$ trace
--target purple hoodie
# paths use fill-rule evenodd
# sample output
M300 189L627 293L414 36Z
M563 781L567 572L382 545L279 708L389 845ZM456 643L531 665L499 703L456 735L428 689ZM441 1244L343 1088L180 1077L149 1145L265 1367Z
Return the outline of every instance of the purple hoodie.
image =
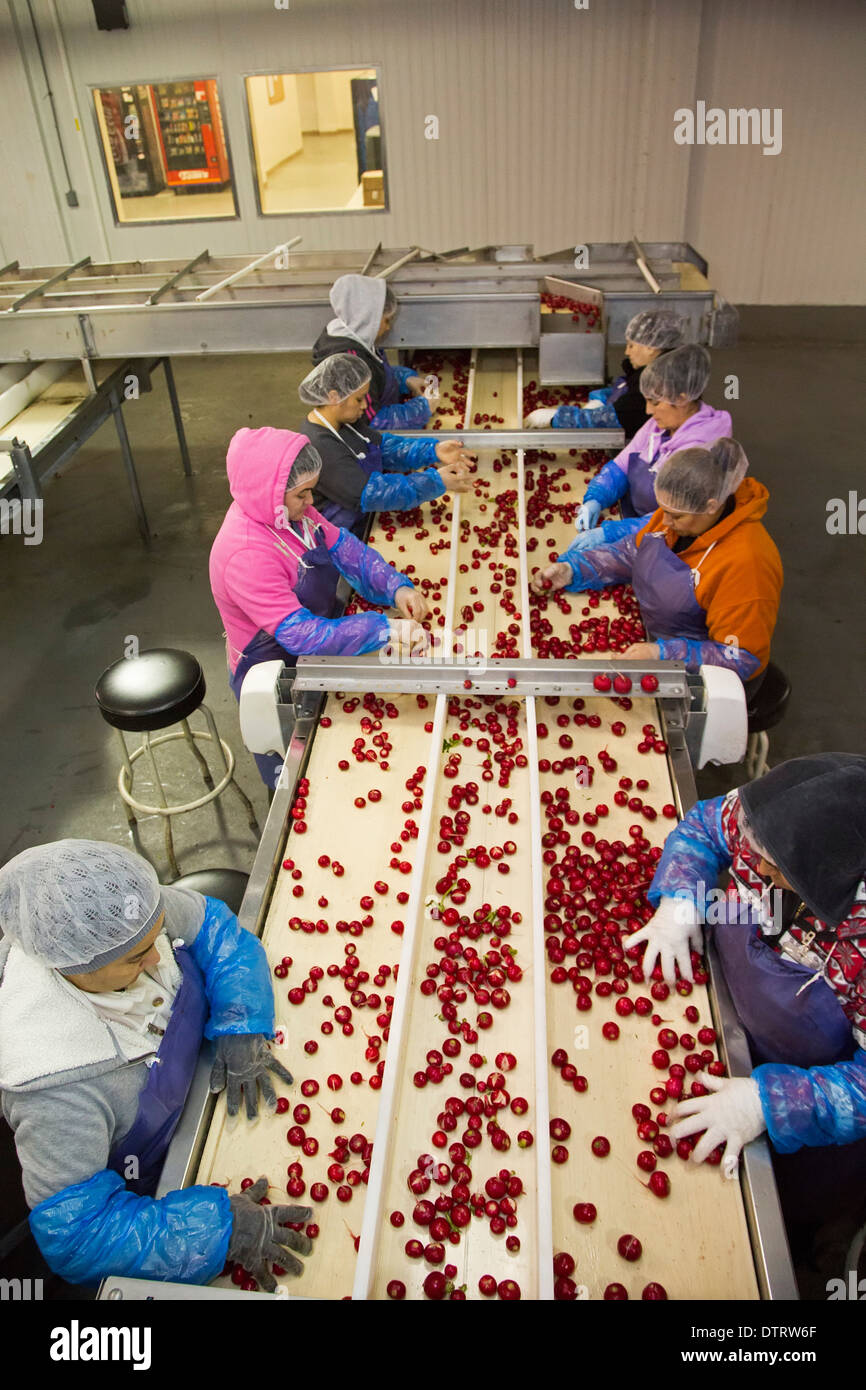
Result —
M226 458L232 502L210 552L209 570L212 593L226 631L228 662L233 673L247 644L262 630L274 635L279 624L302 606L294 593L299 558L304 552L301 542L292 543L292 530L276 525L281 516L291 466L303 446L309 442L307 435L266 426L258 429L242 428L232 437ZM341 532L311 507L304 515L315 525L321 526L328 549L337 543Z
M649 464L650 473L656 473L663 462L672 454L682 449L699 446L705 448L720 438L731 437L733 428L731 416L726 410L718 410L702 402L697 412L690 416L673 434L659 428L652 418L648 418L633 437L612 461L624 474L628 473L630 456L637 454Z

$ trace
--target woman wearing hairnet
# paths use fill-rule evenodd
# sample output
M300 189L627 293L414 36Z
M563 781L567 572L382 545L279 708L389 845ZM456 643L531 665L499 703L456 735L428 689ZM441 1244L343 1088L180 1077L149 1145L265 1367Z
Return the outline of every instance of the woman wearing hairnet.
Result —
M650 418L641 426L631 442L606 463L587 488L576 519L579 547L592 547L604 541L612 541L641 528L655 508L654 484L659 468L673 453L695 446L707 447L718 439L732 435L732 421L728 412L711 407L701 399L710 376L710 354L700 345L686 344L670 351L642 370L638 383ZM597 526L600 511L620 502L623 520L610 519Z
M419 625L427 613L426 601L409 579L351 533L332 524L312 507L313 492L321 471L321 459L305 434L273 428L240 429L232 438L227 455L227 469L233 501L211 548L209 568L212 593L225 627L231 688L238 699L245 675L254 664L279 658L291 665L298 654L363 654L390 645L410 650L427 639ZM374 611L331 619L338 581L342 574L368 603L397 608L401 619L393 621ZM255 754L256 762L266 786L274 788L282 765L278 756Z
M782 585L782 568L778 550L761 522L767 506L768 489L746 475L749 463L740 445L732 439L720 439L708 448L686 448L665 459L654 482L658 506L641 531L590 549L582 549L579 540L532 581L538 594L546 589L593 590L627 582L633 586L650 642L631 645L623 657L684 661L689 672L696 672L702 663L733 668L752 692L767 665Z
M72 1284L92 1284L110 1274L204 1284L221 1273L227 1258L240 1264L270 1291L277 1285L265 1262L275 1260L295 1275L304 1269L293 1253L309 1254L310 1241L283 1226L310 1219L310 1208L259 1206L267 1181L233 1197L220 1187L195 1186L154 1199L164 1156L183 1109L203 1038L216 1040L211 1091L226 1090L229 1115L237 1114L242 1096L248 1120L258 1114L258 1090L270 1108L276 1104L273 1077L289 1085L293 1079L267 1046L274 1033L274 1008L268 963L263 948L222 902L186 889L160 886L152 866L125 848L90 840L66 840L25 850L0 869L0 1081L3 1112L14 1132L33 1234L50 1267Z
M359 356L338 353L323 360L299 385L300 401L312 407L307 417L306 433L322 458L322 470L314 492L315 507L336 526L356 527L365 513L381 510L408 510L448 492L466 492L469 486L467 465L473 460L460 441L437 441L433 438L410 440L379 431L363 421L364 405L371 384L367 365Z
M314 366L335 353L349 353L359 356L366 366L370 385L365 397L363 414L367 422L377 429L424 429L432 411L424 394L425 382L409 367L393 366L376 343L389 332L398 311L396 296L384 279L356 274L347 274L336 279L330 293L330 301L336 315L317 338L312 355ZM400 396L407 393L411 394L412 400L401 403Z
M659 960L666 980L692 979L690 943L700 950L702 904L724 870L732 880L720 910L705 912L735 1007L747 1033L755 1068L750 1078L700 1077L711 1093L682 1103L673 1139L704 1132L692 1156L702 1162L716 1146L726 1143L725 1172L734 1176L741 1147L766 1130L778 1155L821 1146L853 1145L852 1150L814 1155L804 1153L776 1165L783 1197L797 1195L790 1217L819 1216L831 1195L839 1199L844 1187L861 1204L866 1192L866 774L866 757L845 753L826 753L794 758L726 796L697 803L669 836L648 893L657 913L630 941L645 944L645 973Z
M646 421L646 403L639 386L640 376L645 367L684 342L686 321L671 310L643 311L633 316L626 327L625 355L621 364L622 372L609 387L590 391L587 404L583 407L564 405L557 407L536 409L527 416L525 424L528 428L558 428L623 429L627 444Z

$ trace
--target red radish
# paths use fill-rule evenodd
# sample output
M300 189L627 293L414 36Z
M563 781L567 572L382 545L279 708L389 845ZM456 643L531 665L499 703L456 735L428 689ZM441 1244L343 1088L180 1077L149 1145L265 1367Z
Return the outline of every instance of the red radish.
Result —
M513 1279L507 1279L502 1281L498 1285L498 1293L500 1298L504 1301L516 1301L521 1299L521 1292L518 1284Z
M643 1150L638 1153L636 1161L637 1165L643 1171L652 1173L657 1165L657 1159L655 1154L649 1150Z
M668 1299L667 1293L663 1286L656 1282L651 1282L644 1287L641 1296L642 1300L647 1301L664 1301Z
M587 1225L591 1224L596 1220L597 1214L597 1210L594 1204L590 1203L577 1203L573 1208L573 1216L578 1223Z
M448 1282L442 1272L437 1271L433 1271L426 1276L423 1285L424 1292L428 1298L435 1301L439 1301L443 1299L448 1289Z
M567 1121L561 1118L554 1118L550 1120L549 1130L551 1137L559 1141L565 1141L571 1136L571 1126Z
M568 1149L563 1145L555 1145L551 1151L551 1157L552 1161L558 1164L562 1164L566 1162L569 1156Z
M568 1277L574 1272L575 1266L575 1261L573 1257L566 1252L561 1252L554 1256L553 1263L554 1275L561 1277Z
M619 1239L617 1243L617 1249L620 1256L624 1259L631 1262L637 1261L640 1257L642 1253L642 1245L639 1239L630 1234L624 1234Z
M657 1171L651 1175L648 1185L649 1189L658 1197L665 1198L670 1194L670 1180L665 1172Z
M602 1032L605 1039L613 1041L618 1039L620 1035L620 1030L618 1026L615 1022L610 1021L603 1024Z
M592 1152L597 1156L602 1157L607 1156L610 1152L610 1142L605 1136L598 1136L593 1139L591 1146Z
M599 673L594 677L593 684L595 690L602 693L611 691L612 682L610 677L603 673Z
M624 1286L618 1283L611 1283L604 1289L603 1299L606 1301L628 1301L628 1293Z
M395 1279L390 1281L387 1285L386 1291L389 1298L396 1300L401 1300L405 1298L406 1292L406 1285L400 1280Z
M480 1276L478 1283L480 1292L486 1297L490 1297L496 1294L497 1290L497 1280L490 1274Z

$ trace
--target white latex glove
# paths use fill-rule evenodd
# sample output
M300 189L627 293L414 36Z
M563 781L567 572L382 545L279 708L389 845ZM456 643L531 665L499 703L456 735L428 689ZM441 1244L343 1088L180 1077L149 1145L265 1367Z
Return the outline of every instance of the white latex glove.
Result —
M575 527L580 532L592 530L596 527L601 510L601 504L592 498L582 504L578 511L575 521Z
M549 428L558 407L550 408L538 408L532 411L524 420L524 427L532 429Z
M393 653L404 661L413 655L425 653L429 645L429 635L426 630L413 620L409 619L403 619L399 620L389 619L389 644Z
M589 399L584 404L583 408L587 410L594 410L603 408L604 402L597 400Z
M681 978L694 982L690 956L690 945L700 952L703 945L699 915L693 902L686 898L662 897L659 907L648 924L627 938L628 947L646 942L646 950L643 960L643 969L647 977L655 966L656 960L660 960L663 976L667 983L673 986L676 982L676 967L679 968Z
M696 1162L703 1162L714 1149L724 1143L726 1148L722 1161L722 1172L730 1180L737 1176L740 1154L744 1145L757 1138L766 1128L758 1085L752 1078L721 1078L701 1071L696 1078L712 1093L705 1096L689 1099L678 1104L673 1113L677 1123L668 1131L673 1142L706 1130L690 1157Z

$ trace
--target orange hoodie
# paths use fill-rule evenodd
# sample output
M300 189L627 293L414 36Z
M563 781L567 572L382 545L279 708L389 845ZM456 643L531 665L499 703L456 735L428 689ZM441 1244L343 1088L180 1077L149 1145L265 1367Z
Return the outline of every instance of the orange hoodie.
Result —
M699 574L695 592L696 601L705 611L709 639L723 644L733 637L740 648L752 653L760 662L759 670L763 670L769 658L771 637L776 623L783 580L782 564L777 547L762 523L769 495L766 487L753 478L747 476L734 493L735 507L732 513L715 526L694 539L688 547L678 552L678 558ZM650 532L662 532L670 549L679 537L665 526L662 511L658 508L636 538L637 547Z

